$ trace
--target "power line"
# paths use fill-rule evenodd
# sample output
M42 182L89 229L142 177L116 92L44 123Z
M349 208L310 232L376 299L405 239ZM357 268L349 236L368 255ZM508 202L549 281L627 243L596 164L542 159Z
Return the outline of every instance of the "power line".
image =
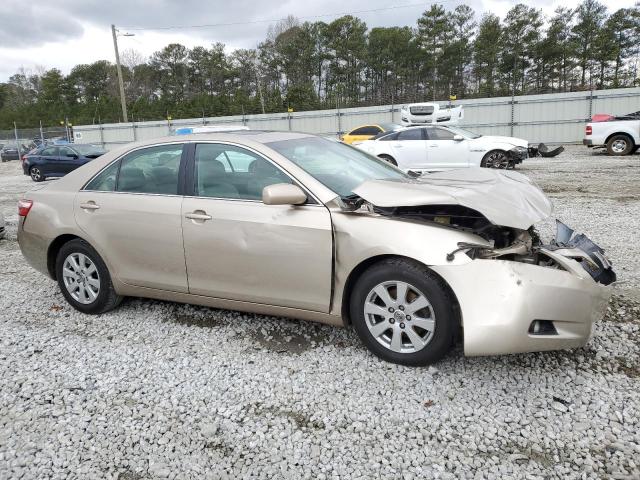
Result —
M235 26L266 23L274 23L282 20L286 20L286 17L274 19L264 19L249 21L208 24L192 25L177 25L150 27L128 26L122 26L119 28L132 31L155 30L189 29L208 28L212 28L230 26ZM417 7L419 6L423 7L427 6L424 2L401 5L396 5L385 7L347 12L331 13L314 15L300 16L295 17L298 19L313 19L326 17L350 15L354 15L366 13L371 13L396 9ZM436 2L430 2L430 4L442 4L460 0L441 0Z

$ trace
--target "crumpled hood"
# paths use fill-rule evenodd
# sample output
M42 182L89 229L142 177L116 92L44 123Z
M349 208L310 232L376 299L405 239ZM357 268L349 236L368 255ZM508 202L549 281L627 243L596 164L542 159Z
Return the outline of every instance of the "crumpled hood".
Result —
M496 225L520 229L526 229L535 223L550 216L553 210L552 203L544 194L528 177L512 171L485 169L487 168L469 168L426 174L416 179L382 180L367 180L353 190L355 194L377 207L403 207L427 205L461 205L475 210L483 215L492 223Z
M500 136L482 136L473 140L477 142L503 143L526 148L528 147L528 141L516 137Z

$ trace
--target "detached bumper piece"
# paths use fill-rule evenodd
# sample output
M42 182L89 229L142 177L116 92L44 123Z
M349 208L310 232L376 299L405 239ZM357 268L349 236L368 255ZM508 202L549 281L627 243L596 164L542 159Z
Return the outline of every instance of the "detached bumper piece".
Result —
M556 236L554 243L550 245L545 245L544 248L564 256L575 259L591 276L595 281L604 285L608 285L616 281L616 275L612 268L612 264L605 255L605 251L591 240L584 234L574 234L574 230L567 226L559 220L556 220L557 229Z
M529 146L528 150L530 157L535 157L539 156L547 158L555 157L564 151L564 147L560 146L550 150L544 143L540 143L537 147L533 146Z

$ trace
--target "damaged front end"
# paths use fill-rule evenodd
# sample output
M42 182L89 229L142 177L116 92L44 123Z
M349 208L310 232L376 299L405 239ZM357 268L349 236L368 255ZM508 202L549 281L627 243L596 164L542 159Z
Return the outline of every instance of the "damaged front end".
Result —
M495 225L480 213L472 209L458 205L429 205L416 207L396 207L388 208L372 207L374 212L385 216L431 222L475 234L483 239L487 243L475 243L461 242L446 257L447 262L452 262L457 254L465 254L472 259L501 259L554 268L562 268L548 251L576 261L584 268L595 281L607 286L617 280L611 264L604 254L604 250L593 242L584 234L573 235L574 231L557 219L557 235L550 243L544 243L533 226L527 229L520 229Z

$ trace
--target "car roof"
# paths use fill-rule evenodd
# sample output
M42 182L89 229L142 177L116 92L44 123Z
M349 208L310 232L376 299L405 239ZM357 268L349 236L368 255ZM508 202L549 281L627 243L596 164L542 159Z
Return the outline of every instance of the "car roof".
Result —
M135 143L139 146L151 145L163 143L176 143L187 142L210 141L244 142L249 141L265 144L272 142L310 137L314 137L315 135L299 132L260 130L237 130L239 131L227 132L197 133L177 136L176 135L157 138L147 140Z

